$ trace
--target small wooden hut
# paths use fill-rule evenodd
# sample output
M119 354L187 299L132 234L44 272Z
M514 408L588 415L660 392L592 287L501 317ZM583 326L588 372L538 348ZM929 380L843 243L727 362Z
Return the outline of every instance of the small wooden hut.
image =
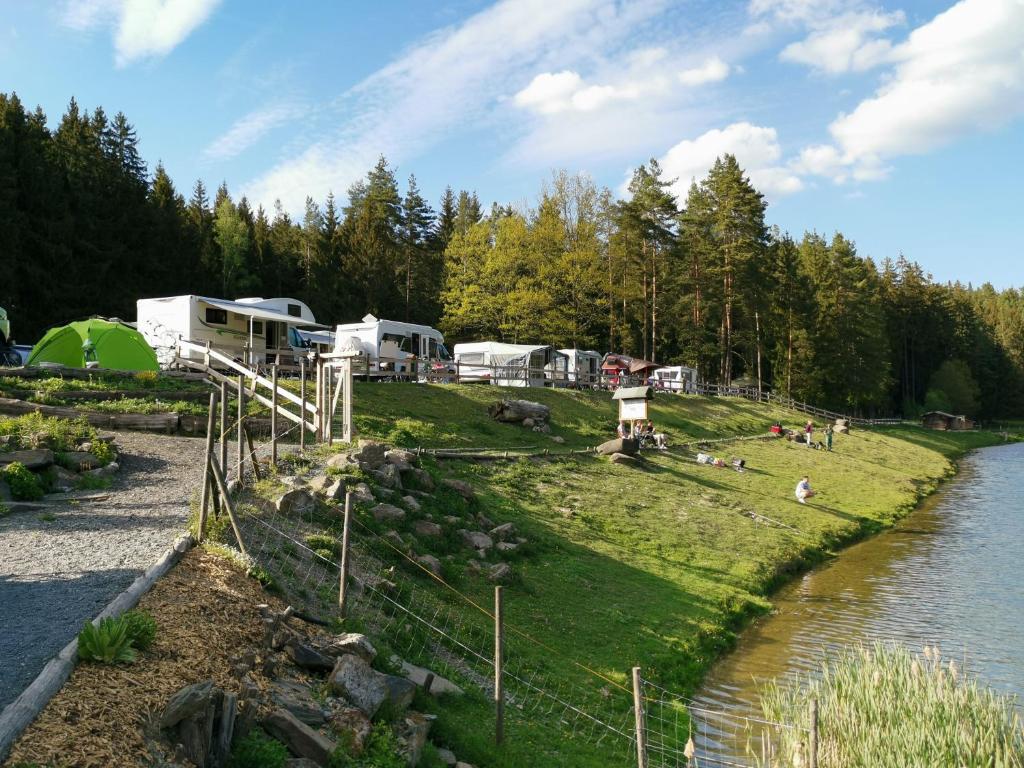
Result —
M922 426L929 429L953 431L969 430L974 428L974 421L963 415L955 415L940 411L930 411L922 415Z

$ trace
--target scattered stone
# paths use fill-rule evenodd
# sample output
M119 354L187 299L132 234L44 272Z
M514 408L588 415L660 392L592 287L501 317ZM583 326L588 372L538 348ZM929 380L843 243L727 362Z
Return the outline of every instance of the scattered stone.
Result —
M496 523L486 516L482 514L478 514L476 518L481 527L489 530L496 527Z
M364 634L356 633L345 633L333 639L330 644L321 650L328 655L336 657L344 655L354 655L360 657L369 664L373 661L378 652Z
M482 572L482 567L480 563L474 560L469 560L466 565L467 570L473 573L478 574Z
M537 422L533 418L527 417L522 420L522 426L528 428L533 428Z
M356 655L341 655L338 660L328 679L331 689L337 694L345 698L372 720L378 709L388 697L388 688L383 675L372 669L366 660Z
M493 547L494 543L490 536L484 533L465 529L460 529L458 532L467 546L477 550L488 550Z
M399 533L394 530L389 530L384 534L383 538L399 549L403 551L406 547L406 543Z
M475 497L475 493L471 485L465 481L448 478L442 481L444 485L460 494L467 502L473 501Z
M313 727L317 727L323 724L326 720L323 710L313 697L309 687L298 682L286 680L279 680L271 683L269 692L271 701L274 705L289 712L301 722Z
M401 475L398 467L393 464L387 464L377 470L371 470L371 474L386 488L401 489L402 485Z
M435 674L428 669L414 665L405 661L401 661L402 672L405 677L419 687L425 687L428 676L433 676L428 693L435 695L451 695L458 696L464 693L463 689L445 678Z
M488 580L496 583L508 581L512 576L512 567L506 563L498 563L491 567L488 572Z
M334 659L323 654L305 643L294 640L285 645L285 652L297 667L319 672L330 671L334 665Z
M344 499L346 491L346 483L343 477L336 475L318 475L311 480L309 484L309 489L315 494L323 497L329 500L340 500Z
M435 575L440 577L442 573L442 569L440 561L435 557L431 555L421 555L416 558L416 562L418 563Z
M346 469L359 463L347 453L339 453L330 457L326 462L326 467L338 469Z
M326 766L336 747L336 743L322 735L297 719L290 713L282 709L277 709L264 719L263 724L268 733L283 742L293 754L310 759L320 766Z
M385 458L387 462L394 464L398 466L405 464L411 466L418 465L419 461L418 456L414 452L399 448L392 448L385 453Z
M394 490L378 486L373 489L373 494L376 500L385 501L390 501L395 500L397 492Z
M443 530L439 524L425 520L419 520L414 523L413 531L417 536L428 537L436 537L441 535Z
M213 679L190 685L183 688L173 694L164 709L160 721L160 728L170 728L182 721L206 709L210 701L213 690Z
M304 488L295 488L286 492L275 501L275 506L278 512L287 515L303 515L313 511L316 503L314 496Z
M436 719L435 715L428 715L416 712L408 712L394 728L399 753L406 761L409 768L415 768L420 762L430 729Z
M497 421L509 423L521 423L528 418L537 423L546 422L550 416L550 408L542 404L525 400L503 400L488 407L488 414Z
M372 723L359 709L347 707L331 715L330 722L332 729L342 735L343 740L347 740L353 753L357 755L361 753L372 730Z
M520 547L518 543L503 541L499 541L496 545L497 551L504 553L509 553L514 551Z
M494 527L490 532L491 537L499 541L506 541L514 538L517 532L514 524L510 522Z
M104 466L93 469L86 469L81 472L82 476L97 477L107 477L117 473L119 470L119 463L115 461L112 461Z
M617 438L603 443L597 446L596 452L601 455L610 455L618 453L630 456L634 455L638 452L639 446L637 440L630 438Z
M550 426L545 423L543 424L539 424L533 427L533 431L544 434L549 434L551 430Z
M69 492L75 489L79 478L77 474L65 468L58 465L54 465L51 470L53 481L53 490L57 492ZM3 500L3 492L0 488L0 500Z
M443 518L446 523L450 525L458 524L458 523L462 522L462 519L456 516L451 515L447 515Z
M359 463L361 467L365 465L368 470L379 470L385 463L385 457L387 450L386 446L376 441L360 440L358 450L352 453L352 458Z
M422 508L418 500L413 495L407 495L402 497L402 500L411 512L420 512Z
M455 766L457 762L455 754L449 750L444 748L437 748L437 754L442 763L443 763L447 766Z
M557 444L564 444L566 440L562 437L557 435L553 435L550 439Z
M373 518L378 522L389 522L400 521L405 518L405 511L391 504L381 503L372 509Z
M52 450L44 449L24 450L5 453L0 453L0 467L16 462L23 464L27 469L35 471L42 470L54 463L54 454ZM91 466L97 466L100 462L91 454L83 454L91 460ZM75 455L75 451L68 455Z
M621 453L613 453L610 457L611 464L612 463L623 465L636 466L640 465L637 456L628 455Z
M353 501L366 504L372 503L375 499L373 493L368 484L362 482L355 484L350 490Z
M423 491L432 492L436 487L432 476L424 469L414 467L404 474L406 482L411 484Z
M462 761L458 761L455 765L455 768L476 768L473 765Z
M396 716L409 708L415 695L417 685L404 677L392 675L382 675L387 691L387 700L391 714Z

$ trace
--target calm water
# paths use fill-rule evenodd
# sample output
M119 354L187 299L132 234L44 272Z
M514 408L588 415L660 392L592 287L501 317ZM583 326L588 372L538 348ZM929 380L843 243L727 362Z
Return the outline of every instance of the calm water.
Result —
M967 668L994 688L1024 696L1024 444L1013 444L976 451L962 461L959 476L893 530L845 550L833 562L803 577L776 596L777 611L745 632L736 650L712 670L700 699L708 708L756 707L759 682L774 677L786 678L819 668L824 652L860 641L897 640L918 651L926 644L938 644L944 657L966 658Z

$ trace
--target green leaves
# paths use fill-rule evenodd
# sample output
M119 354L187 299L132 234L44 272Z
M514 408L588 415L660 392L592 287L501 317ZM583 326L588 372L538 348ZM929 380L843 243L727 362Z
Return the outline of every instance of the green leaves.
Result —
M80 660L108 664L131 663L136 660L138 650L148 650L156 638L157 626L151 615L144 611L130 611L118 617L106 617L97 625L87 621L78 637L78 655Z

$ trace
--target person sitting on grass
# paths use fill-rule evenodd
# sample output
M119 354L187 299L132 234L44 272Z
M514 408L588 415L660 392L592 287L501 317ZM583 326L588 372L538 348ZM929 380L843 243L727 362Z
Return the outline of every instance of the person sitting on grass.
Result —
M803 476L797 485L795 491L795 495L798 502L805 505L807 499L814 496L815 492L810 485L808 476Z

